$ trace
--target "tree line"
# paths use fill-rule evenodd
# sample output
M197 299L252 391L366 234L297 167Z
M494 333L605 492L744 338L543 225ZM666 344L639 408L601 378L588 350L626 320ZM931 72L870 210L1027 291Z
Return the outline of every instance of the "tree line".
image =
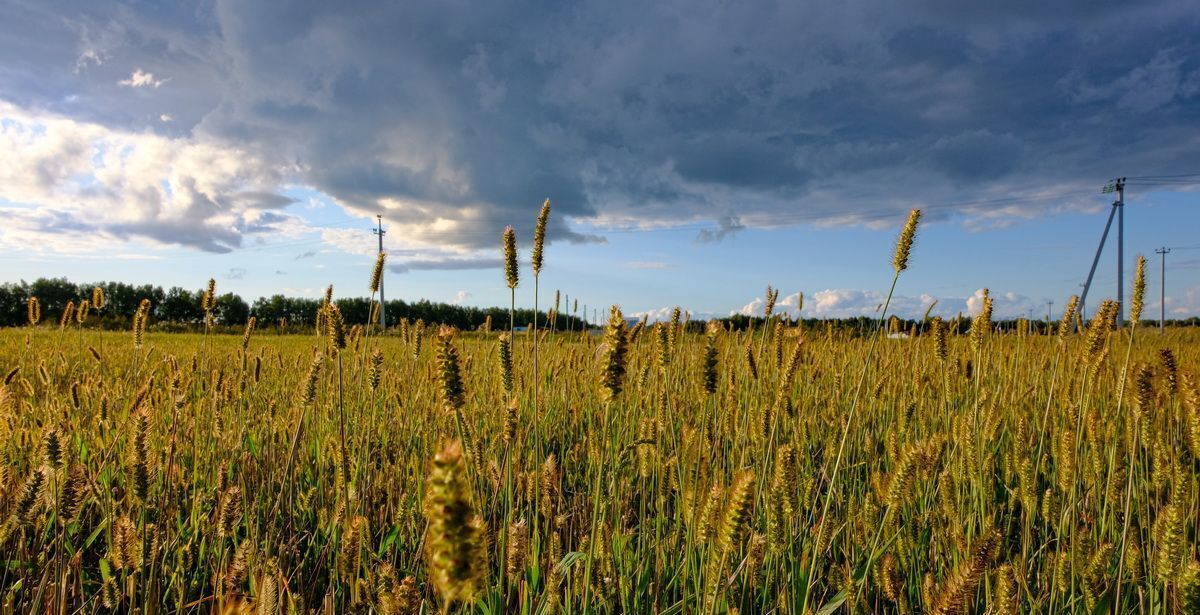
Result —
M128 326L142 299L150 300L152 325L172 325L177 328L202 327L205 316L201 301L206 289L189 290L181 287L166 288L148 284L134 285L121 282L73 283L64 278L40 278L31 282L20 281L0 284L0 327L25 326L28 321L27 309L29 297L37 297L42 311L42 322L57 322L69 302L78 303L91 297L93 288L101 287L107 304L88 320L93 327L122 328ZM280 294L257 298L252 304L232 292L214 296L213 318L217 325L240 328L252 315L257 319L258 327L279 327L287 329L314 326L323 298L290 297ZM400 319L450 325L463 330L479 329L490 317L493 329L506 329L509 321L509 309L500 307L482 308L421 300L412 302L392 298L384 303L389 326L398 323ZM372 301L365 297L334 298L348 324L364 324L371 318ZM554 328L579 330L583 329L582 318L559 314ZM533 321L534 311L530 309L516 309L515 325L524 326ZM538 327L548 327L546 311L541 311Z
M0 327L24 326L27 322L27 302L30 297L37 297L41 305L43 322L57 322L66 304L90 298L94 287L103 289L106 299L105 307L89 319L90 326L114 329L127 328L141 300L148 299L151 305L151 321L159 326L170 325L176 328L202 327L205 315L202 306L203 288L193 291L180 287L164 288L150 284L136 285L119 282L76 284L64 278L40 278L33 281L0 284ZM217 325L240 328L252 316L256 317L259 327L280 327L287 329L313 326L323 299L290 297L279 294L258 298L252 304L232 292L215 296L213 315ZM509 314L507 307L481 308L422 300L411 302L394 299L386 302L386 317L392 326L401 319L453 326L462 330L477 330L491 317L493 329L507 329ZM365 324L371 316L372 304L366 296L334 299L349 324ZM741 314L715 320L733 330L763 327L767 322L760 316L750 317ZM832 320L836 329L862 332L871 331L877 322L872 316ZM583 330L583 319L560 313L555 324L557 330ZM517 308L515 318L516 326L526 326L534 320L534 310ZM921 320L900 320L890 325L900 331L924 328ZM805 318L794 323L807 327L828 326L831 319ZM1171 326L1199 326L1200 318L1192 318L1166 321ZM703 332L704 322L689 321L688 331ZM969 318L960 318L950 321L961 330L969 326ZM542 310L539 317L539 327L548 327L548 314ZM1000 328L1016 328L1016 321L1000 321ZM1046 329L1046 322L1034 320L1035 329Z

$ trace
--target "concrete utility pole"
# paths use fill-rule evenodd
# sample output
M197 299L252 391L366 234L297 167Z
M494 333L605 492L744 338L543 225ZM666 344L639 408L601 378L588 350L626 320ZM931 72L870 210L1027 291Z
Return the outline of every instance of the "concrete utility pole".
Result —
M386 304L384 294L384 275L381 273L379 284L379 300L380 304L379 317L379 322L381 329L386 329L386 323L385 308ZM383 238L386 233L382 228L382 217L380 213L377 217L377 228L371 231L378 236L378 253L383 254Z
M1118 196L1115 206L1118 211L1117 277L1117 298L1119 311L1117 321L1119 327L1125 322L1126 305L1125 305L1123 291L1124 287L1123 268L1123 217L1124 195L1125 179L1121 178L1115 182L1115 186Z
M1172 249L1165 247L1155 250L1155 253L1160 255L1160 316L1159 325L1160 333L1164 330L1165 324L1165 258L1166 254L1170 253Z
M1123 298L1123 214L1125 178L1117 178L1106 184L1102 190L1102 194L1118 193L1117 200L1113 202L1108 219L1086 280L1080 300L1081 304L1085 306L1087 297L1100 257L1114 218L1118 218L1117 275L1117 299L1119 306L1119 312L1117 320L1118 326L1124 321L1125 308Z
M1086 322L1087 320L1086 305L1083 299L1080 299L1079 306L1079 320ZM1080 282L1079 286L1084 289L1085 285Z

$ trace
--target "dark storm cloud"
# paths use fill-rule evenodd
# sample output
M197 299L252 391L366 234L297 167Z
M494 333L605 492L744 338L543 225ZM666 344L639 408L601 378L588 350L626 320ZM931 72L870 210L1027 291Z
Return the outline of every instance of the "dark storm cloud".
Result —
M1200 16L1193 0L972 3L930 0L906 6L876 0L839 3L599 2L392 3L296 1L253 3L221 1L148 7L140 3L18 3L0 37L0 92L15 102L121 127L187 136L254 151L285 170L291 181L311 186L366 214L382 210L408 234L427 243L473 248L494 247L506 223L526 238L543 197L555 201L550 240L595 241L562 223L563 215L605 223L715 221L721 226L699 240L717 240L745 225L768 226L806 216L843 216L912 204L897 185L920 186L922 197L934 203L1077 186L1085 194L1109 176L1194 171L1200 115ZM188 243L222 251L240 245L226 230L199 227ZM120 86L137 68L166 81L159 87ZM287 198L246 193L265 209L287 206Z

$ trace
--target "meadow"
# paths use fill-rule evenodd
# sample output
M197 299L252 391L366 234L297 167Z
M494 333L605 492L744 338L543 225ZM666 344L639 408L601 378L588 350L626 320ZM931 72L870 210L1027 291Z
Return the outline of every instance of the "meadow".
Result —
M1115 325L1115 304L1107 303L1086 323L1069 310L1056 330L996 329L987 308L965 328L933 318L919 322L901 339L796 324L767 310L765 324L741 332L718 327L688 334L683 319L629 326L615 305L603 335L560 332L466 332L405 321L385 333L347 323L328 306L312 335L276 335L247 326L244 335L154 333L141 312L127 333L81 329L76 318L0 331L0 612L501 613L886 613L1200 612L1200 570L1196 550L1200 518L1200 331Z

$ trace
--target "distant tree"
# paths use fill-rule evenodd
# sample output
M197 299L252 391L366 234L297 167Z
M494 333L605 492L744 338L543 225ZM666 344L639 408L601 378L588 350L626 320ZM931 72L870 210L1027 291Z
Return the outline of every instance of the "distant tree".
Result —
M188 324L201 322L204 316L200 300L200 296L180 287L173 287L167 290L164 298L155 308L155 315L156 319L165 321Z
M232 293L226 293L217 297L215 301L214 315L219 324L235 326L244 324L248 319L250 315L250 306L240 297Z
M65 278L39 278L29 285L28 295L38 297L43 313L43 319L56 319L69 301L77 301L83 298L78 293L76 287Z
M22 283L7 283L0 286L0 326L9 326L23 324L26 320L26 308L28 297L26 286Z

